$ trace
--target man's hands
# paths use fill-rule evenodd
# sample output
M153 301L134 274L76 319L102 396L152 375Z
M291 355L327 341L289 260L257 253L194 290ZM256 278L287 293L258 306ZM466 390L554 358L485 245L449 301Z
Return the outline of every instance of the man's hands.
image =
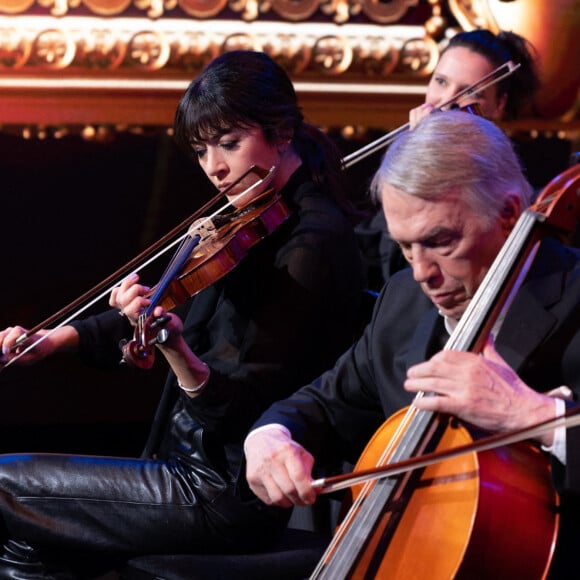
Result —
M246 455L247 468L246 472L247 480L253 492L266 504L287 507L294 505L309 505L314 503L317 495L311 484L312 480L311 474L314 461L313 457L301 446L292 440L284 428L274 425L249 433L244 446Z
M421 363L410 368L404 386L407 391L435 393L441 396L419 398L413 403L420 409L451 414L469 423L491 432L504 432L527 427L555 417L556 409L553 398L535 391L525 384L500 356L490 339L480 355L466 352L452 351L441 351L428 361ZM542 436L541 443L547 446L552 445L553 433L548 433Z

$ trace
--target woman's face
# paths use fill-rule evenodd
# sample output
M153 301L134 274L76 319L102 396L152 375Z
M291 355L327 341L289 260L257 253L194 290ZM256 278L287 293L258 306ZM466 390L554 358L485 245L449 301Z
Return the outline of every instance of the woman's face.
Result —
M427 87L426 102L436 107L440 106L464 89L472 85L494 70L494 66L483 56L464 47L459 46L447 49L440 59ZM506 100L506 95L498 99L497 85L493 85L480 92L472 95L467 100L463 100L459 105L464 106L468 104L477 103L481 109L482 116L494 121L499 118L503 112Z
M226 190L250 168L255 165L267 171L274 167L278 168L283 158L284 148L282 143L271 143L267 141L262 130L256 127L255 128L233 129L229 132L203 142L192 142L192 147L199 161L201 167L213 184L221 191ZM235 207L243 207L264 191L270 185L277 191L283 184L277 183L277 171L272 178L253 188L249 189L259 178L252 172L227 192L227 197Z

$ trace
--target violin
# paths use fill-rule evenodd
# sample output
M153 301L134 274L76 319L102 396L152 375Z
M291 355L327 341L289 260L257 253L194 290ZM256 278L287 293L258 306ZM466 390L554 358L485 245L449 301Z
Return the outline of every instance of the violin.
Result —
M236 255L243 257L252 244L247 243L243 237L247 234L263 239L260 234L251 230L258 223L252 220L248 223L241 222L241 231L225 243L226 233L201 243L203 234L187 234L176 241L183 242L158 287L161 296L155 296L155 302L169 309L185 300L212 283L229 271L237 261ZM221 197L250 173L255 173L261 179L255 185L262 183L272 173L253 165L228 190L220 193L191 216L146 250L93 288L21 336L12 350L20 349L18 355L7 362L0 361L0 371L7 367L50 335L51 330L34 343L22 346L30 336L60 320L53 330L68 323L112 291L129 272L137 272L174 246L175 241L168 243L193 220L203 214ZM133 341L121 345L125 361L142 368L150 368L152 349L155 344L166 340L166 334L163 329L164 320L153 321L140 316ZM521 65L508 61L470 86L459 92L434 111L457 105L463 100L513 74ZM345 157L341 165L346 169L371 154L387 146L410 127L408 123ZM280 198L272 201L275 208L267 207L268 220L275 211L285 214L289 212ZM201 251L206 258L195 257L189 260L183 246L188 246L191 252L200 242L202 246L195 251ZM186 275L178 275L182 265L187 265L188 269ZM211 249L215 250L215 259L207 259ZM477 115L476 105L465 106ZM261 224L267 228L272 226Z
M521 64L507 61L471 85L458 92L446 101L433 110L433 112L443 111L447 108L460 108L481 116L478 105L470 102L465 105L460 105L463 101L508 77L520 68ZM344 168L348 168L356 163L391 144L398 137L405 132L410 129L410 123L408 122L403 125L379 138L347 156L342 161Z
M276 168L268 170L254 165L247 170L227 188L211 199L193 214L140 254L83 295L19 337L12 349L13 353L19 348L17 355L6 362L0 360L0 370L5 369L48 337L53 331L79 316L82 312L109 294L129 272L138 272L176 245L180 244L178 251L171 261L160 283L153 289L160 293L155 298L152 308L158 303L170 309L225 275L261 236L272 231L291 214L281 198L272 194L271 188L257 197L253 203L254 211L242 200L258 187L267 186ZM149 347L163 339L163 320L148 320L141 316L135 335L135 342L127 346L127 351L134 351L134 356L128 361L149 369L150 363L137 363L144 359L140 351L151 352ZM256 179L252 184L228 202L206 217L197 219L206 213L222 198L235 190L252 175ZM24 345L28 338L40 330L48 327L60 319L58 324L34 342ZM189 257L190 252L201 240L205 238L196 256ZM234 204L241 206L239 210L221 215ZM188 266L187 272L177 276L184 265ZM263 211L263 221L259 224L259 217ZM189 228L186 234L180 235L184 228ZM211 224L219 224L218 230ZM212 231L211 235L202 233ZM224 264L228 258L229 266Z
M152 303L139 317L134 339L122 344L123 360L134 366L144 369L150 369L154 361L154 344L163 343L167 338L166 331L162 327L165 320L153 319L152 312L157 305L161 305L167 310L171 310L214 283L236 267L247 254L249 250L274 231L291 216L291 212L280 196L269 190L252 201L250 205L239 209L225 219L219 220L223 223L218 228L214 222L206 219L192 225L185 240L158 284L148 295Z
M452 417L420 410L412 405L386 420L369 442L350 477L342 477L340 481L314 481L313 488L331 491L351 485L348 510L310 579L381 578L546 578L551 563L558 531L558 496L552 485L549 462L539 448L519 435L508 445L497 446L495 441L476 452L482 433ZM521 285L542 239L549 235L565 240L576 226L580 210L580 166L573 166L551 181L531 208L523 212L446 345L445 349L480 352L495 320L508 309L511 298ZM407 464L409 468L396 470L388 478L389 467ZM421 459L440 456L444 458L423 463ZM374 473L373 477L358 478L359 473ZM417 397L436 396L419 393Z

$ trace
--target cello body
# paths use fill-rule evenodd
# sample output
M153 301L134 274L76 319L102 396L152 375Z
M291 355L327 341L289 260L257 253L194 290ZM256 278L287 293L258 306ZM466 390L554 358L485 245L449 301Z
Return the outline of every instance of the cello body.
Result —
M527 441L479 453L470 453L436 463L409 475L413 482L403 481L403 489L394 495L384 511L370 540L362 551L350 578L439 579L463 578L467 579L546 578L555 548L558 528L558 498L552 484L549 463L540 449ZM377 465L380 453L394 437L405 409L386 420L370 441L358 462L355 471ZM471 443L475 437L465 425L450 419L443 419L442 434L434 450L452 448ZM353 500L369 491L368 484L352 487Z

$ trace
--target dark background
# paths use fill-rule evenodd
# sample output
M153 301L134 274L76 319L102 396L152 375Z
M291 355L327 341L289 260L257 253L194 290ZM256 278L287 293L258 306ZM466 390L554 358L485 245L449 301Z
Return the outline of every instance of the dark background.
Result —
M142 135L119 133L109 142L84 141L79 135L60 139L26 140L14 135L0 134L2 190L2 304L0 310L0 327L19 324L27 328L37 325L108 277L189 216L211 195L210 186L199 169L177 151L170 138L165 134ZM74 357L62 355L29 367L11 366L0 373L0 452L33 450L110 453L140 452L146 424L150 419L160 390L165 369L161 358L157 360L153 372L138 371L120 374L88 370ZM141 274L144 283L154 286L170 256L169 252ZM106 308L108 301L104 298L81 316Z
M19 135L0 132L1 224L2 237L0 329L16 323L28 328L34 327L112 274L189 216L212 195L212 190L199 168L177 150L169 136L161 131L148 134L118 133L105 142L83 140L80 136L26 140ZM60 355L30 367L11 366L0 373L0 452L47 451L112 454L139 454L163 383L166 366L159 356L152 371L110 373L84 368L75 357ZM567 166L571 151L569 142L552 137L522 138L517 143L531 182L538 190ZM361 198L381 155L376 154L347 170L352 189ZM142 272L143 283L154 286L171 254ZM331 133L345 156L365 143L341 140L339 130ZM81 316L107 307L106 298ZM369 134L367 141L379 137L382 132Z

